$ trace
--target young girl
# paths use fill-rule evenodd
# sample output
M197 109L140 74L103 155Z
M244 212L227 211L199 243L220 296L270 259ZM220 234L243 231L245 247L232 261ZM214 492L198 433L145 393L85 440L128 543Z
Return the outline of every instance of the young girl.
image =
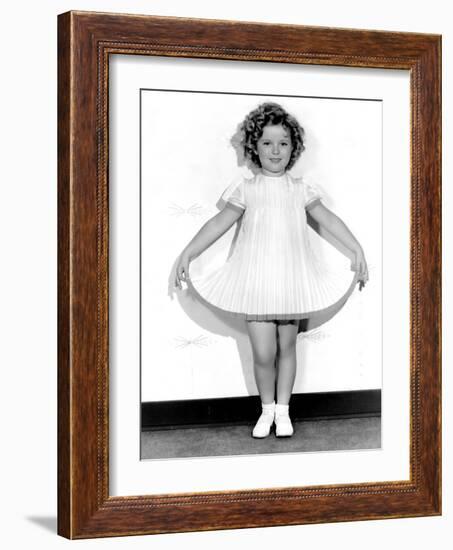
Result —
M181 280L202 301L222 311L245 319L253 353L255 378L262 404L262 412L252 432L252 437L261 438L268 436L274 421L276 437L292 436L294 430L289 415L289 404L296 373L296 339L299 332L311 329L330 319L344 304L358 282L360 291L368 279L368 270L362 247L343 222L322 203L319 191L301 178L293 178L288 172L295 164L304 148L304 131L295 118L276 103L263 103L247 115L240 128L244 156L255 176L249 179L243 178L229 186L222 195L226 206L205 224L181 253L176 266L175 287L181 288ZM310 245L307 212L313 220L356 255L345 284L338 284L339 274L332 277L316 257ZM208 248L236 222L240 223L237 239L226 263L214 271L195 278L190 276L190 262Z

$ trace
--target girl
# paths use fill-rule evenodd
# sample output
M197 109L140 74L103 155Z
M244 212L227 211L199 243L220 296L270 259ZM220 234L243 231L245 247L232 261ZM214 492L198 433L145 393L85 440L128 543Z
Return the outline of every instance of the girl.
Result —
M249 179L244 178L232 184L221 194L226 206L205 224L181 253L176 265L175 286L181 289L181 280L202 301L222 311L245 319L253 353L255 379L262 404L261 414L252 432L252 437L261 438L268 436L274 421L276 437L292 436L294 430L289 415L289 404L296 373L296 339L299 332L311 329L330 319L344 304L358 282L360 291L368 279L368 270L362 247L343 222L322 203L319 191L301 178L293 178L288 172L295 164L304 148L304 131L295 118L276 103L264 103L247 115L240 128L243 155L255 175ZM352 282L350 270L346 283L339 283L341 276L337 272L333 278L318 260L310 246L306 212L322 228L348 248L354 254ZM190 277L190 262L208 248L236 222L240 224L235 243L226 263L215 271L198 277Z

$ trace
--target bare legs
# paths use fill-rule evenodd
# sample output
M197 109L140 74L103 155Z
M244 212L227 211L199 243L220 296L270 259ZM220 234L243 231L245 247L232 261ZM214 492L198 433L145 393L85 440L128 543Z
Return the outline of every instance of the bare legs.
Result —
M288 404L292 393L295 379L297 366L296 357L296 344L298 323L277 324L278 336L278 349L277 372L277 386L276 390L277 396L277 403L282 404Z
M276 373L275 370L275 360L277 349L276 324L273 322L258 322L252 321L247 323L247 327L252 347L254 363L254 371L255 379L263 405L274 402Z
M298 326L297 321L249 321L247 327L253 351L255 378L262 403L262 412L252 432L252 437L261 438L267 437L274 422L276 426L275 432L277 437L290 437L293 433L293 429L289 415L289 402L294 384L296 372L296 342ZM277 404L275 404L275 392L277 396Z
M252 347L254 362L254 374L262 403L273 403L276 394L278 404L288 404L292 393L296 372L296 343L298 323L293 321L250 321L246 323Z

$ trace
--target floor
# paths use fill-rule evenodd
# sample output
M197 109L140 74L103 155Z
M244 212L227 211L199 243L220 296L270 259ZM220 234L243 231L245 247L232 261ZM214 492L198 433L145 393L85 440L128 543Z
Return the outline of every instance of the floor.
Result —
M251 436L252 425L244 425L205 427L197 427L143 432L141 439L141 459L151 459L238 455L278 453L336 451L341 450L379 449L381 445L381 417L363 417L359 418L311 420L293 423L295 433L289 438L277 438L273 432L266 439L256 439Z

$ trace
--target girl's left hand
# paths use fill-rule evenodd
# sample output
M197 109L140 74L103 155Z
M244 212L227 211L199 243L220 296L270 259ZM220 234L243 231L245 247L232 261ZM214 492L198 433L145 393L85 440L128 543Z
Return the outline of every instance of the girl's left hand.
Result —
M359 290L361 291L369 279L367 263L364 255L363 250L360 249L355 252L355 261L352 262L351 267L352 270L358 272Z

